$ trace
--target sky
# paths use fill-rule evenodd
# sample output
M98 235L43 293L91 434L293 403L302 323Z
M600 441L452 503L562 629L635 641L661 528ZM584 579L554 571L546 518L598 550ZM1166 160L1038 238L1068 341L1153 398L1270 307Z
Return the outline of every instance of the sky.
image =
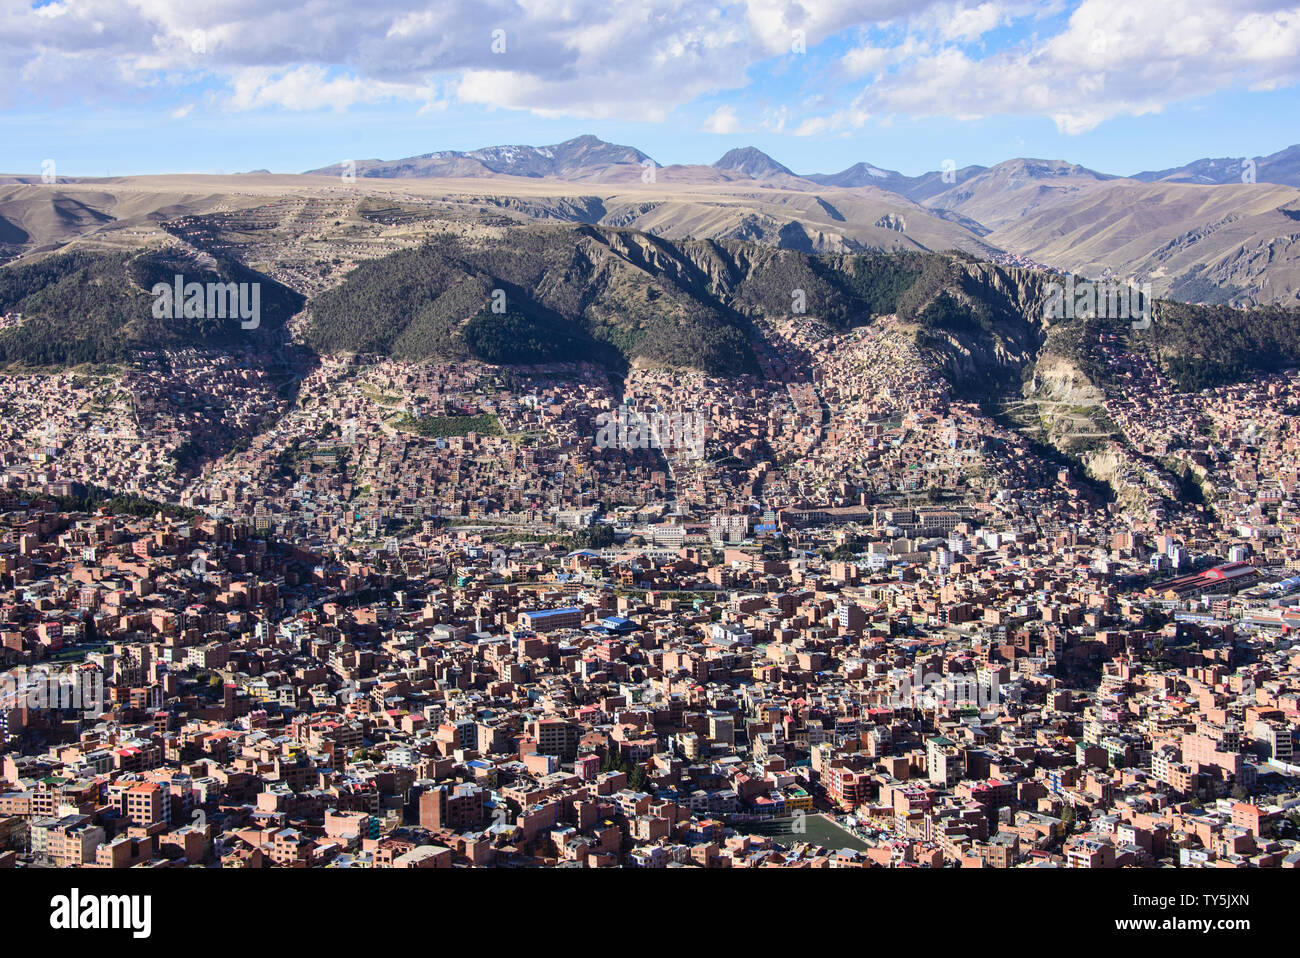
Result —
M1263 156L1300 141L1300 5L1257 0L1084 0L1080 2L765 0L710 5L689 0L372 0L0 0L0 68L8 80L0 92L0 173L28 173L89 176L190 172L300 172L348 159L388 158L503 144L548 145L586 133L642 149L660 163L711 163L731 147L755 145L798 173L834 173L859 161L913 175L944 166L988 165L1017 156L1069 160L1109 174L1168 168L1202 157Z

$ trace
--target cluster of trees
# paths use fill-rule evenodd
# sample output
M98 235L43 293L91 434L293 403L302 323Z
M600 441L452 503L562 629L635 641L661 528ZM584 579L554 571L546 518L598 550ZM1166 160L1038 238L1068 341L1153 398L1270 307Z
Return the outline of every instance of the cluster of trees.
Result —
M309 345L321 352L347 351L388 353L400 358L429 358L452 354L451 340L458 311L463 317L482 305L489 291L482 282L475 282L454 259L451 241L438 236L419 248L400 251L356 267L340 285L319 294L311 304L311 321L306 336Z
M110 514L145 518L160 513L182 519L194 519L202 514L190 508L131 495L121 495L93 486L85 486L80 493L69 495L50 495L27 491L20 493L19 497L34 501L52 501L61 512L94 512L104 507Z
M123 330L133 321L149 316L149 295L132 285L127 274L127 254L74 251L0 269L0 312L23 314L23 324L0 333L0 362L31 366L74 365L84 363L114 363L124 361L129 354Z
M865 543L855 538L846 541L838 545L832 550L827 550L823 552L824 557L831 561L853 561L865 547Z
M606 548L614 544L616 536L612 526L605 523L600 523L578 530L570 537L575 549L599 549Z
M913 289L924 274L935 269L936 257L913 253L900 253L894 254L872 253L857 257L849 277L850 288L860 301L867 315L885 315L898 312L905 301L904 297Z
M648 330L637 346L635 354L667 365L699 368L714 374L732 374L753 371L756 367L746 334L734 327L721 322L706 322L698 315L694 323L675 324L668 322L657 323Z
M148 341L156 342L160 338L187 343L195 340L214 345L235 345L266 336L267 332L279 328L304 307L306 301L303 295L234 260L216 259L214 269L200 268L189 258L164 250L147 252L130 259L128 266L129 277L144 291L152 291L156 284L173 285L178 274L185 283L254 284L258 286L258 326L254 329L244 329L239 318L214 316L190 317L162 320L152 317L152 294L149 295Z
M981 325L972 306L958 299L946 290L936 296L920 313L918 319L922 326L962 333L975 333L981 329Z
M562 319L545 315L539 310L529 309L525 306L500 315L482 309L462 329L461 338L469 353L475 357L495 364L526 364L550 362L617 361L618 352L603 344L598 344L576 331Z
M794 290L802 291L803 310L842 330L868 322L875 316L905 311L909 302L924 292L911 293L925 276L949 277L951 268L947 256L909 252L871 252L855 255L814 255L791 250L769 250L728 243L717 248L729 258L722 273L727 282L716 292L737 309L749 314L777 315L797 312Z
M766 558L776 561L784 561L791 558L792 552L788 539L783 535L778 535L773 539L763 541L760 547L761 554ZM715 561L720 561L721 556Z
M602 771L607 772L621 771L628 775L627 786L634 791L640 791L646 784L648 777L644 765L637 764L623 758L619 755L616 747L611 744L607 749Z
M432 416L418 417L405 416L396 424L400 428L427 437L437 437L441 438L466 435L472 431L480 435L498 436L504 434L498 419L495 415L485 413L474 416Z
M193 263L154 250L139 254L70 250L30 262L0 267L0 312L23 314L23 324L0 332L0 363L28 366L64 366L88 363L113 364L129 361L135 349L142 346L246 343L250 337L263 337L303 307L303 296L235 262L219 262L217 271L197 269ZM187 282L260 283L260 327L256 330L242 329L238 318L154 318L152 288L157 282L171 285L178 274Z
M1150 328L1135 334L1135 343L1150 350L1160 361L1180 390L1193 391L1238 381L1255 372L1274 372L1300 364L1300 309L1271 305L1244 310L1222 305L1207 306L1163 301Z

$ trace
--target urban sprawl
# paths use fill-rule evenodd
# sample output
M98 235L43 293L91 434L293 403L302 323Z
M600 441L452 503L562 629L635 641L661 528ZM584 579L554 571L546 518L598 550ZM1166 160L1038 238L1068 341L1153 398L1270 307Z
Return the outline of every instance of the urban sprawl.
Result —
M798 316L766 330L758 375L725 378L635 365L621 381L592 365L407 364L369 355L325 359L302 371L236 352L173 350L119 371L0 376L0 788L0 866L157 867L1300 867L1300 702L1299 375L1293 370L1195 394L1178 393L1150 361L1099 341L1123 388L1096 401L1084 467L1046 454L1001 416L958 398L892 319L832 336ZM630 409L643 422L702 423L703 446L600 431Z

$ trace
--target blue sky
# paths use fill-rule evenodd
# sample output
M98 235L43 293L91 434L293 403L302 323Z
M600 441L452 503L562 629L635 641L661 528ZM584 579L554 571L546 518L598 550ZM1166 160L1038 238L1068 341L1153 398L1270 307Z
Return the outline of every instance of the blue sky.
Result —
M160 0L0 1L0 68L14 81L0 92L0 172L32 173L49 157L63 176L179 172L300 171L345 159L385 158L506 143L548 144L584 133L640 147L661 163L711 162L732 146L756 145L799 173L834 172L860 160L911 174L938 168L945 159L987 165L1016 155L1068 159L1106 172L1131 173L1210 156L1266 155L1300 140L1300 7L1261 0L1171 0L1156 5L1114 0L1051 3L768 0L709 5L673 0L610 4L607 0L357 3L353 0L215 0L201 5Z

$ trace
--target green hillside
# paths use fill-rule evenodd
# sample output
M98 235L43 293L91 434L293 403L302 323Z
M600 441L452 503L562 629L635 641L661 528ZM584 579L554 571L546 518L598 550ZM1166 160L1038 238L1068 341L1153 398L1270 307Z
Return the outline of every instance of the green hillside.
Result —
M1162 301L1157 319L1148 331L1134 333L1134 342L1157 358L1181 390L1194 390L1238 381L1256 372L1271 372L1300 365L1300 309L1275 306L1263 306L1244 310L1222 305L1201 306Z
M642 234L613 235L620 231L545 227L515 230L505 239L472 242L444 237L357 267L341 285L319 295L312 303L307 342L320 351L380 352L402 359L473 357L491 362L524 363L589 360L614 365L639 357L674 365L690 365L716 372L737 372L753 367L745 323L738 315L705 296L702 285L683 280L695 269L670 247Z
M165 346L198 345L236 347L269 342L302 305L302 296L235 262L219 262L216 269L198 268L191 262L156 252L136 254L74 250L0 268L0 312L22 316L22 324L0 331L0 364L51 366L127 362L138 349ZM243 329L238 318L154 318L154 283L172 284L177 273L187 282L260 283L260 326L254 330Z
M1100 386L1107 373L1089 357L1089 320L1046 320L1043 307L1053 274L980 262L964 254L905 252L819 255L732 240L669 240L633 230L581 225L519 227L486 239L439 234L420 246L364 263L312 300L304 334L307 345L319 353L366 352L407 360L474 358L503 365L588 360L618 370L636 359L724 375L755 372L753 320L803 314L841 331L891 313L916 326L917 344L963 393L982 399L1018 389L1024 372L1042 354L1065 350ZM140 349L194 344L232 348L269 345L282 339L284 323L304 306L304 297L234 261L197 261L174 250L130 254L76 250L0 267L0 311L23 319L0 332L0 364L43 366L129 362ZM1300 311L1275 306L1249 310L1162 302L1151 330L1134 332L1122 320L1113 326L1134 347L1149 351L1183 388L1198 388L1300 363ZM238 319L153 317L151 287L172 281L176 274L197 282L260 282L262 322L256 330L242 329Z

